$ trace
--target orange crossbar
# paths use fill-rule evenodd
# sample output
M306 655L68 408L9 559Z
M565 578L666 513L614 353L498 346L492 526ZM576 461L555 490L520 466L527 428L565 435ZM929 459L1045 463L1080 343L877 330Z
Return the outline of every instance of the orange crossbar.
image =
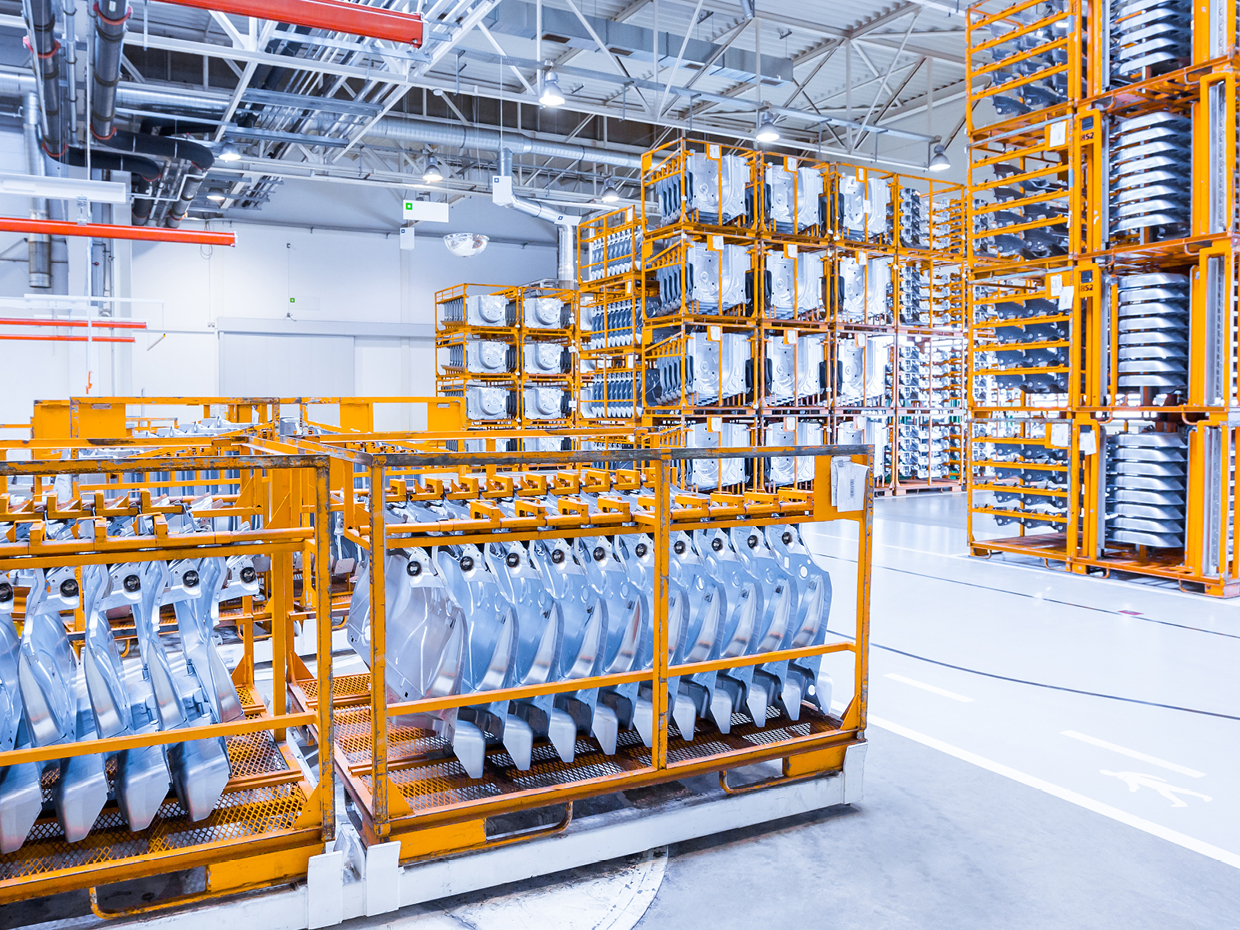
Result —
M0 231L57 236L88 237L92 238L168 242L230 246L235 246L235 234L231 233L185 230L154 227L123 226L111 224L82 224L71 222L13 217L0 217Z
M253 17L372 38L385 39L418 47L422 46L423 26L421 15L395 12L345 0L164 0L177 5Z

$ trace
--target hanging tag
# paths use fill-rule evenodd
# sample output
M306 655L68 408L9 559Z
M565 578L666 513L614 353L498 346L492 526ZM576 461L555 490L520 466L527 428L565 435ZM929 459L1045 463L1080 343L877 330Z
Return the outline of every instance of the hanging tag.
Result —
M722 331L720 325L711 325L709 328L709 339L720 343L722 339Z
M788 258L795 258L797 255L797 245L793 243L789 243L785 245L785 256Z
M721 235L712 235L710 238L710 246L713 250L720 251L724 250L724 237Z
M721 146L718 144L708 144L708 156L713 159L719 159L721 156Z
M1070 285L1061 289L1059 294L1058 307L1059 311L1068 311L1072 309L1074 298L1074 286Z
M791 345L796 343L798 338L798 334L796 330L786 330L784 339L785 343Z
M712 432L721 432L722 422L722 418L717 416L709 418L709 427Z
M1048 126L1046 131L1047 145L1052 148L1061 147L1066 144L1067 126L1067 120L1060 120Z

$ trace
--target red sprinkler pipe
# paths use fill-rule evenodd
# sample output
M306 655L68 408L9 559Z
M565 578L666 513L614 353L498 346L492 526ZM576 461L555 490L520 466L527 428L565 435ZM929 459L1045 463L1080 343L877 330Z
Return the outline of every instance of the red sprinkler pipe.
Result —
M423 23L420 14L402 13L342 0L164 0L176 5L235 14L371 38L384 39L417 47L421 47L423 39Z
M199 231L153 227L124 226L109 224L81 224L73 222L12 217L0 217L0 232L15 232L55 236L69 236L111 239L231 246L235 246L235 233Z
M135 343L134 337L125 337L105 336L88 338L87 336L67 335L40 335L6 334L0 333L0 341L33 341L66 342L123 343Z

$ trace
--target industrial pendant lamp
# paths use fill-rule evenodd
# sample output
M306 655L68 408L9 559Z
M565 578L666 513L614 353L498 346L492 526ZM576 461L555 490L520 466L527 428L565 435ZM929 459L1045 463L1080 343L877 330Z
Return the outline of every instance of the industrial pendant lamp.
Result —
M938 172L947 170L951 167L950 162L946 154L944 145L940 143L934 146L933 153L928 164L928 170Z
M608 179L602 192L600 198L603 203L615 203L620 199L620 195L612 180Z
M443 180L443 175L440 169L436 158L432 155L427 158L426 165L421 179L426 183L436 183Z
M779 141L780 135L769 112L763 115L759 123L755 137L756 141L763 143L767 143Z
M549 70L545 75L543 81L543 87L539 102L541 106L553 108L563 105L565 100L559 84L558 78L554 72Z

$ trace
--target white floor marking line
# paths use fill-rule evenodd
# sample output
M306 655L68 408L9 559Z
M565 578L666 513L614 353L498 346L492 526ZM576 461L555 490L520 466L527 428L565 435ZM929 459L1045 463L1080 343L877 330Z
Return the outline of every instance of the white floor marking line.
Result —
M1077 732L1069 730L1062 731L1061 735L1114 752L1135 759L1191 777L1196 778L1204 777L1205 773L1134 750Z
M974 702L973 698L962 695L894 673L888 673L883 676L888 678L922 690L964 703Z
M920 743L1071 803L1213 859L1240 870L1240 855L1205 842L1033 776L884 719L869 715L867 723Z

